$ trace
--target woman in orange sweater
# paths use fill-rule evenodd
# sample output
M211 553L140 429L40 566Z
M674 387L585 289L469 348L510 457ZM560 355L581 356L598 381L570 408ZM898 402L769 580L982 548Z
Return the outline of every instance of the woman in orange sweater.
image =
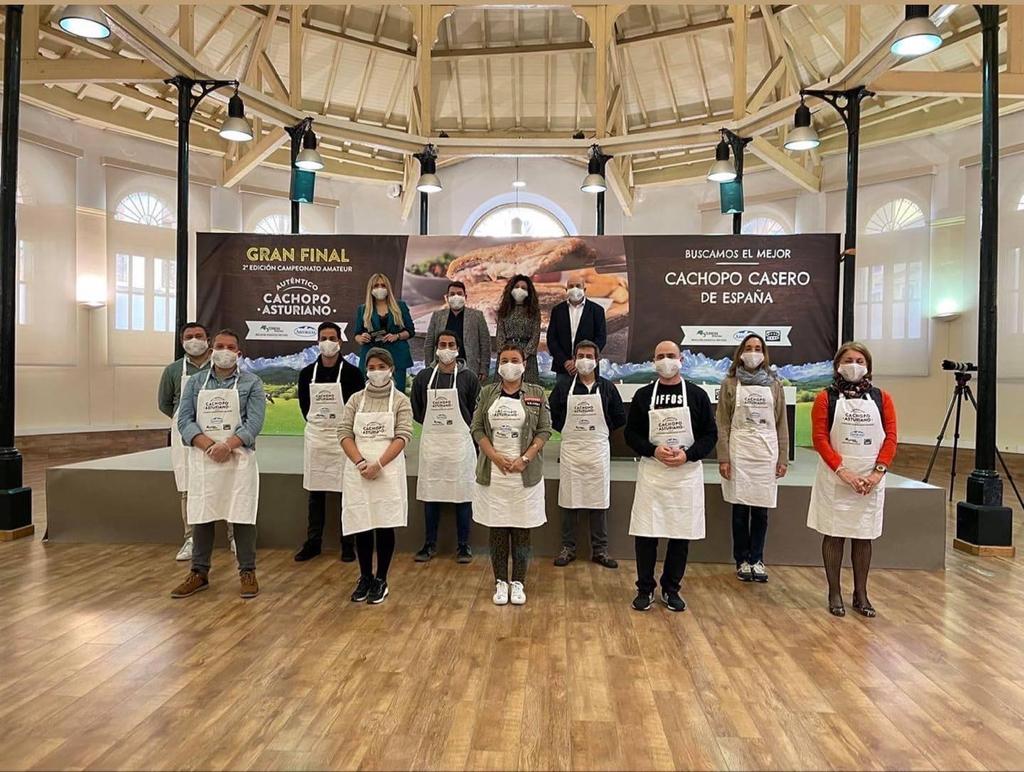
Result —
M895 410L890 396L872 384L872 359L870 351L860 343L843 344L834 358L834 381L828 388L819 394L812 408L812 431L814 447L821 456L812 489L807 525L823 534L822 553L828 584L828 603L830 614L845 616L840 583L840 574L846 537L850 539L854 578L853 609L867 618L877 614L867 597L867 579L871 561L872 543L882 532L885 477L897 449L897 427Z

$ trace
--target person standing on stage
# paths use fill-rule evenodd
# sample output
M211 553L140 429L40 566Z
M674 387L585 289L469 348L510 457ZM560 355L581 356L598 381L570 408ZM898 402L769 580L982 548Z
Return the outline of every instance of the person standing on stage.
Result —
M181 516L184 529L184 541L175 559L179 561L191 560L193 548L192 530L187 518L188 464L188 449L183 445L177 423L180 400L191 377L209 369L210 363L210 351L207 328L198 322L186 322L181 331L181 339L185 355L167 366L162 373L158 389L158 406L161 412L171 419L170 439L171 457L176 486L181 498Z
M586 299L586 283L583 278L573 276L566 283L566 300L556 305L552 310L546 334L547 348L552 357L552 371L562 378L569 379L576 375L575 366L575 346L581 340L590 340L600 349L604 348L607 338L605 314L602 306Z
M477 376L480 383L486 382L489 374L491 351L491 337L483 311L466 306L467 296L465 284L460 281L451 281L448 286L446 297L448 308L436 311L431 315L424 341L424 359L428 361L436 348L439 331L450 331L456 335L458 342L458 359L464 362L464 368Z
M722 480L723 499L732 504L733 551L737 575L741 581L767 582L768 576L763 560L768 523L768 510L776 508L778 479L786 475L788 464L789 435L783 387L772 366L762 336L752 333L745 337L735 352L732 365L721 385L717 407L718 444L716 453Z
M407 526L408 508L405 449L412 436L413 426L410 401L394 384L394 361L389 351L374 346L366 353L367 381L365 389L354 396L344 407L340 431L341 445L350 463L344 465L343 530L345 535L354 534L361 575L350 599L354 602L382 603L389 594L387 576L395 548L395 528ZM375 549L377 560L376 572L373 565Z
M301 412L306 422L304 433L303 486L308 492L308 520L306 540L294 557L295 562L307 561L321 554L326 515L326 491L341 492L345 457L340 445L339 428L344 404L365 385L358 368L348 363L341 355L341 329L336 323L327 321L318 326L319 357L299 373L298 392ZM341 536L341 561L355 562L355 537ZM341 512L339 498L339 530Z
M640 457L629 532L634 537L637 566L637 595L632 604L634 609L644 612L651 607L656 584L654 575L659 537L668 539L666 556L660 581L663 601L672 612L686 611L686 603L679 593L685 571L690 540L703 539L705 535L705 509L702 459L712 451L717 441L717 427L709 398L701 387L684 381L680 376L681 362L679 345L672 341L661 341L654 350L654 366L659 379L634 394L625 429L625 440Z
M189 459L188 522L192 527L194 540L191 573L172 593L173 598L187 597L208 587L216 520L224 520L233 525L240 579L240 593L243 598L255 597L259 592L256 574L256 523L259 493L259 474L255 452L256 439L264 425L266 398L262 382L255 374L239 370L240 338L232 330L219 331L214 338L211 369L191 379L182 397L178 417L178 427L183 443L190 448Z
M834 358L834 378L832 384L818 395L812 409L812 439L820 458L811 493L807 525L823 535L822 552L828 585L828 608L834 616L845 616L840 579L845 539L850 538L854 582L853 609L867 618L877 615L867 596L867 583L872 551L872 541L882 533L886 474L895 456L898 442L896 412L890 395L872 384L872 354L863 344L851 342L843 345Z
M524 275L517 275L508 280L504 289L497 313L495 342L499 352L507 345L517 346L525 353L523 381L533 384L539 383L539 371L537 357L541 326L541 316L538 295L531 279ZM496 385L502 382L499 375L495 380Z
M551 418L543 387L524 382L526 354L518 345L506 344L498 354L498 372L501 382L487 385L481 391L472 422L472 434L481 451L477 464L473 520L489 528L489 544L496 587L492 601L497 605L523 605L527 601L524 586L530 556L530 530L546 523L542 448L551 435ZM510 554L512 561L511 584L508 565Z
M436 554L441 503L453 503L455 507L458 545L456 558L459 563L471 563L472 555L469 540L477 455L470 428L480 388L479 376L475 371L459 366L459 338L453 331L443 330L437 334L434 365L419 372L413 381L411 403L414 420L422 425L417 482L417 497L424 505L426 526L425 545L415 556L416 562L427 562Z
M559 504L562 509L562 548L553 565L564 567L576 559L576 525L578 517L586 515L589 520L592 561L608 568L618 568L618 562L608 556L607 512L610 495L610 432L625 425L626 417L624 406L616 385L598 375L600 352L597 343L584 339L576 344L573 359L573 378L559 379L550 397L552 424L554 429L561 432Z
M360 371L367 373L367 356L371 347L382 348L390 354L394 363L392 367L396 386L403 394L406 386L406 371L413 364L409 342L415 331L414 323L406 303L395 296L390 280L384 274L376 273L367 282L365 301L357 308L354 340L360 344Z

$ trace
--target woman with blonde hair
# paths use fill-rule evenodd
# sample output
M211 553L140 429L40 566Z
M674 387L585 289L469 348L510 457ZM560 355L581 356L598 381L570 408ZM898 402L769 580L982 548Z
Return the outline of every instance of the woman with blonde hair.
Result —
M384 274L378 273L370 277L367 283L364 303L357 308L354 340L361 344L359 365L365 376L367 354L371 347L382 348L390 353L394 361L394 381L397 388L404 393L407 369L413 365L410 347L408 342L416 332L407 304L396 297L389 279Z
M813 444L820 457L811 495L807 525L823 534L822 553L828 584L828 603L830 614L844 617L840 578L845 539L850 538L854 580L853 609L867 618L877 614L867 597L867 579L871 561L872 543L882 532L885 476L897 450L896 412L890 396L872 384L872 355L862 343L850 342L840 347L833 361L834 377L832 384L819 394L812 408L812 430Z
M764 339L753 332L745 337L736 350L731 367L721 385L717 409L718 438L717 455L722 482L723 498L732 505L733 550L737 576L742 581L768 582L768 575L762 560L768 525L768 510L776 507L778 480L787 473L789 437L783 386L771 365Z

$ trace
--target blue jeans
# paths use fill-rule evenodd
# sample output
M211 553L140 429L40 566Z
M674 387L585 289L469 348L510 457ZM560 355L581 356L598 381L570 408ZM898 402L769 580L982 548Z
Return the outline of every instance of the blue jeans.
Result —
M472 504L469 502L455 503L457 537L459 546L468 545L469 541L470 527L472 515ZM441 514L441 502L424 502L424 506L426 526L426 542L436 545L438 538L438 531Z

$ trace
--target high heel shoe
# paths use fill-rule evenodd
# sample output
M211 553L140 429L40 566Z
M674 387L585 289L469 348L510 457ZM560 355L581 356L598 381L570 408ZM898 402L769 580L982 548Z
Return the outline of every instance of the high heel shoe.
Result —
M874 618L877 614L875 609L871 605L869 600L863 604L859 603L857 599L853 597L852 604L853 609L863 616L869 618Z

